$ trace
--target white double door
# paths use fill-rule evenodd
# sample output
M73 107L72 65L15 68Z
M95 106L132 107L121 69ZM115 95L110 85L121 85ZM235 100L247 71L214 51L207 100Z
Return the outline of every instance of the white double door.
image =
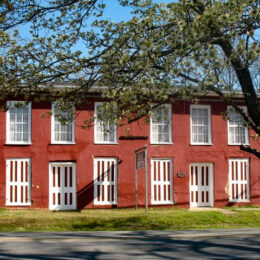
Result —
M49 209L54 210L76 210L76 164L71 162L67 162L65 163L50 163L49 170Z
M214 205L214 198L213 193L214 195L213 176L213 167L212 163L194 163L190 165L190 207L213 207Z

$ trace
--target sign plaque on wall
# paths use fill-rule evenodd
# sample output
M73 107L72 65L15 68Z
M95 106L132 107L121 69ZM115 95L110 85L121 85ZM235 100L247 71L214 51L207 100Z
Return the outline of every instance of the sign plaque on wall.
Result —
M177 173L177 177L180 178L184 178L186 176L185 172L181 171Z

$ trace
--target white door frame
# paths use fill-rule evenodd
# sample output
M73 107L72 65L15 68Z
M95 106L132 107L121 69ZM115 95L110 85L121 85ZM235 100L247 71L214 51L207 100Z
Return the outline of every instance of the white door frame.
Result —
M189 178L190 200L190 206L191 208L200 207L214 207L214 178L213 163L191 163L189 169ZM206 174L203 174L204 175L204 179L202 179L202 172L202 167L208 167L208 185L206 185L205 180L205 178ZM192 167L197 167L197 180L195 175L194 174L195 177L192 181L192 172L191 174ZM207 191L208 193L208 202L206 201L207 199Z
M27 206L31 205L31 158L7 158L6 161L6 206ZM16 172L16 181L15 179L14 172ZM12 163L13 167L10 167ZM15 196L16 198L17 201L15 201ZM27 182L26 180L27 177Z
M229 161L229 201L232 202L250 202L250 184L249 163L249 159L247 158L230 158ZM232 181L232 170L233 166L235 168L234 171L234 178ZM235 176L235 175L235 170L237 174L237 176ZM241 186L243 186L243 190L242 188ZM241 177L242 174L242 179Z
M173 166L172 159L170 158L151 158L151 172L150 170L151 178L151 204L154 205L172 204L174 203L173 198ZM160 194L160 200L158 195L158 194ZM169 190L168 191L168 186L170 186ZM160 175L159 177L159 173L160 171ZM164 172L165 169L165 174ZM166 186L167 188L164 187Z
M76 188L76 163L72 162L51 162L53 163L49 163L49 209L52 210L75 210L77 206L76 199L77 195ZM64 166L72 166L72 187L65 187L64 183L65 181L63 176L64 174ZM57 167L61 167L60 186L61 187L53 187L53 183L52 168L53 166ZM65 192L72 192L72 205L65 205L64 200L64 196L63 196ZM53 205L53 194L59 192L60 194L60 205ZM57 175L56 177L55 175L56 183L58 180Z
M115 157L95 157L94 160L94 205L116 205L118 200L118 159ZM111 164L113 164L114 178L113 182L111 179L110 167L109 169L108 164L109 164L111 168ZM98 163L103 163L104 168L104 172L100 173L102 170L98 171ZM100 196L98 196L98 188L100 188L100 192ZM101 194L103 194L105 200L101 200L102 196ZM101 173L103 176L99 175ZM113 190L110 188L113 187ZM102 188L103 186L103 190L102 192Z

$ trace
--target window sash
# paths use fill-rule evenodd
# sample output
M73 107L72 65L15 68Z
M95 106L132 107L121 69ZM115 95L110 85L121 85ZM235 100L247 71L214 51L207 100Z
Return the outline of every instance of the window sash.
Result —
M191 117L190 115L191 121L191 144L202 144L200 145L207 144L211 144L211 117L210 106L206 105L191 105L191 112L190 110Z
M154 109L150 119L150 124L151 142L152 144L163 143L172 143L172 118L171 105L167 104Z
M248 133L248 129L245 125L244 127L243 125L245 122L241 115L234 110L230 105L227 110L228 112L228 144L230 145L234 145L249 144ZM241 110L242 108L246 114L247 112L246 107L241 107Z
M31 160L29 159L7 159L6 178L6 205L9 206L26 206L31 205Z
M6 143L15 144L30 144L31 142L31 102L30 102L26 105L24 101L8 101L6 105L10 108L7 112L6 129L7 130ZM24 104L23 105L22 107L18 107L14 106L18 103Z
M103 106L104 102L96 102L95 105L95 118L94 135L95 143L100 144L116 144L117 142L117 126L116 122L104 122L98 119L99 115L103 112L99 110Z
M52 106L52 123L51 127L52 131L51 130L52 136L52 143L56 144L74 144L75 142L75 121L73 117L73 120L70 122L68 122L64 125L63 126L59 120L59 118L55 115L60 114L65 117L66 116L69 114L66 112L64 112L60 113L55 107L55 103L53 103Z

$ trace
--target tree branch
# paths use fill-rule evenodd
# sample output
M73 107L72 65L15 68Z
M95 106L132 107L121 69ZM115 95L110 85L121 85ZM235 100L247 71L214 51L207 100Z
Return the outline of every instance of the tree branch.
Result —
M246 146L242 145L240 147L241 150L249 153L253 154L260 159L260 151L256 150L258 149L251 148L250 146Z

